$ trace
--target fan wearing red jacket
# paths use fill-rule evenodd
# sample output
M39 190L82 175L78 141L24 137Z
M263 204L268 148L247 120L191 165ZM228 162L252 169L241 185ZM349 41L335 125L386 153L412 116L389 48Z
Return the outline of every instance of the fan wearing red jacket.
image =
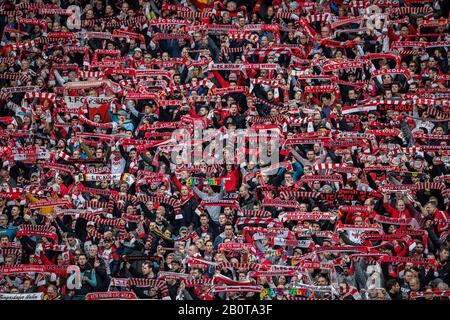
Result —
M228 164L227 163L226 168L223 172L221 178L225 179L225 191L228 192L232 192L236 190L237 190L239 181L239 171L234 164Z
M411 218L411 216L410 212L406 209L404 201L401 199L397 199L396 202L395 208L392 207L389 203L388 195L386 194L385 193L383 200L383 205L390 217L395 218Z
M424 206L425 211L428 213L428 216L432 216L437 223L437 227L438 231L439 234L449 229L450 218L447 212L438 210L438 209L435 203L430 201Z

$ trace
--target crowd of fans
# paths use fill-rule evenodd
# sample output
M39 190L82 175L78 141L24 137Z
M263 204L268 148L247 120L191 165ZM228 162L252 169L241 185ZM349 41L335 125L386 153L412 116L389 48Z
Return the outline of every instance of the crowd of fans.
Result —
M162 0L105 1L97 0L5 0L0 5L1 36L0 53L0 299L92 300L99 299L243 300L348 299L363 300L446 299L450 297L449 167L450 81L449 70L450 44L447 1L385 0L250 1ZM222 134L205 136L192 146L197 160L189 162L174 154L188 145L175 134L181 130L192 135L196 126ZM235 130L247 130L240 157L236 156ZM263 154L278 155L277 162L267 161ZM260 151L250 148L253 141L259 141Z

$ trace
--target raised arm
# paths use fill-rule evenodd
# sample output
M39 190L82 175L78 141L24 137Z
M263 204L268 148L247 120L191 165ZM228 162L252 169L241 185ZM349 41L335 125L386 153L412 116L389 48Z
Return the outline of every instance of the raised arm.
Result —
M205 193L201 191L194 185L192 185L192 189L196 195L200 197L202 200L208 197L209 196Z

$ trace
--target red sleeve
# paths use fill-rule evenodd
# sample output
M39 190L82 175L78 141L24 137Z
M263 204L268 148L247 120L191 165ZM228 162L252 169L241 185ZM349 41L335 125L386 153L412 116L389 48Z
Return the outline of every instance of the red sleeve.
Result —
M80 96L80 95L77 90L73 89L71 90L69 90L69 95L74 96Z
M61 136L64 138L68 137L67 136L67 134L66 130L65 130L62 128L58 128Z
M230 181L230 185L231 191L235 191L237 189L239 178L239 172L236 168L230 175L231 180Z
M405 208L405 213L407 217L407 218L411 218L412 217L410 211L406 209Z
M195 109L194 111L192 107L188 112L189 114L190 115L194 118L198 118L200 117L196 114Z
M256 77L257 73L257 71L256 71L252 69L253 70L249 70L246 74L248 78L251 78Z
M321 105L321 101L317 98L314 96L313 96L311 100L312 103L316 104Z
M60 188L60 192L63 197L65 196L68 191L68 189L65 185L61 185Z
M172 179L175 185L178 190L181 190L182 185L176 176L175 174L173 178L174 179Z
M236 190L237 186L237 179L235 175L236 174L231 173L226 176L222 176L221 178L227 178L230 180L226 180L225 183L225 189L227 192L231 192Z
M246 239L248 243L253 243L254 241L254 240L251 236L244 227L243 232L243 234Z
M133 59L131 59L129 63L129 67L131 68L135 68L134 69L138 66L136 66L136 61Z
M240 175L240 171L236 168L237 169L233 170L232 174L234 179L236 180L236 183L239 179Z
M383 205L387 212L391 217L396 217L398 216L397 211L397 210L392 207L389 203L383 203Z
M45 252L46 251L42 252L40 255L40 258L43 264L46 265L56 265L46 257Z
M223 78L217 70L213 70L212 73L213 71L214 76L217 80L219 83L221 87L225 88L229 87L229 83Z
M397 41L399 38L399 36L395 34L395 33L391 27L388 27L388 36L390 41Z
M69 260L70 264L75 264L75 257L73 253L69 251Z
M348 213L346 217L345 222L347 224L353 224L353 219L354 213Z
M202 200L194 191L193 196L197 203L201 203L202 201Z
M245 83L245 78L246 77L242 76L242 72L239 76L237 83L238 86L243 86L247 85Z
M412 24L408 24L408 26L407 26L411 35L413 35L417 34L417 30L414 28Z
M408 246L404 245L396 245L395 247L394 245L394 250L396 253L396 255L402 257L407 255L408 251Z
M442 233L444 231L448 230L449 223L448 222L450 219L447 213L445 212L440 211L436 211L435 215L435 219L439 220L438 221L437 227L438 231L438 233Z
M351 264L348 270L348 272L351 276L352 275L355 273L355 267L353 262L351 262Z
M219 110L221 116L222 124L223 122L227 117L231 115L232 114L228 111L226 111L228 110L223 108Z

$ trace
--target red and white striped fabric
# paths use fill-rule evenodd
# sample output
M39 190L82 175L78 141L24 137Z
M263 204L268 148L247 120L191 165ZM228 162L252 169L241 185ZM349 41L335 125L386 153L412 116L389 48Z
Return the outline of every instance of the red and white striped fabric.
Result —
M232 31L231 30L228 34L229 39L232 40L236 40L240 41L245 40L249 41L253 43L257 43L259 39L259 36L255 34L252 34L248 32Z
M253 225L257 225L261 224L267 226L268 228L275 227L275 226L280 225L280 221L274 218L268 218L248 217L241 217L237 219L236 224L238 226Z
M306 20L309 24L317 22L329 22L331 19L331 14L327 13L324 13L320 14L311 14L306 16Z

